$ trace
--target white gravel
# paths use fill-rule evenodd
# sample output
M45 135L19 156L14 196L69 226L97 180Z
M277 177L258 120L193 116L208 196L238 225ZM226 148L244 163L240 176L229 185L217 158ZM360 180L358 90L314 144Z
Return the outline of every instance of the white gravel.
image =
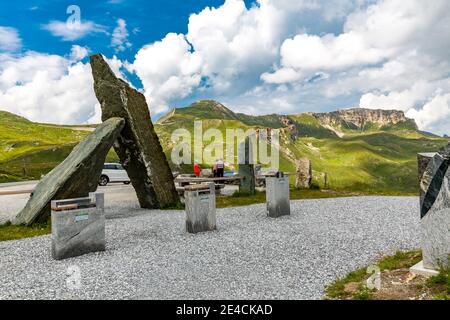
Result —
M296 201L291 202L292 216L272 219L265 217L265 204L218 210L217 222L219 231L194 235L184 233L184 211L153 211L130 209L125 205L108 216L117 218L107 220L107 251L61 261L51 260L51 237L47 236L0 243L0 299L68 299L72 298L89 299L320 299L327 284L353 270L370 263L382 253L389 254L396 251L418 248L419 220L418 197L357 197L332 199ZM71 265L79 268L81 275L81 287L75 289L68 285L68 269ZM122 218L125 213L132 216Z

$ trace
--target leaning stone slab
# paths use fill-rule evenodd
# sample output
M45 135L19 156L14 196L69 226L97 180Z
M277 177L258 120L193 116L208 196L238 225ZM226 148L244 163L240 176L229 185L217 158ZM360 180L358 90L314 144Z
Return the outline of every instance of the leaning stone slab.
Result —
M65 200L55 200L51 202L52 244L52 255L54 259L59 260L70 258L93 252L104 251L106 246L105 233L104 194L96 193L89 196L91 197Z
M129 86L126 82L117 78L101 55L93 55L90 59L94 81L94 88L97 98L101 105L102 111L102 120L104 121L112 117L120 117L126 120L125 126L114 147L133 185L142 208L161 208L174 205L180 200L175 187L172 173L151 120L148 106L144 95Z
M289 178L282 173L278 173L273 176L266 176L266 195L267 213L268 217L275 218L282 217L280 216L290 215L290 201Z
M188 186L185 187L185 197L186 219L186 231L189 233L196 233L216 230L216 208L215 185L213 182L208 184L204 184Z
M124 125L124 120L120 118L112 118L97 127L95 131L78 144L64 161L44 177L36 187L30 199L23 210L17 215L13 222L15 224L22 224L29 225L35 222L46 220L50 215L50 201L56 199L66 199L82 197L86 197L89 193L97 190L99 180L107 154L118 136Z
M421 193L421 222L422 238L423 266L424 268L437 270L441 267L445 267L449 265L450 246L450 144L444 150L436 154L431 159L431 155L428 156L429 160L424 160L424 156L419 156L419 168L423 165L423 161L429 161L423 174L419 173L421 177L420 185Z

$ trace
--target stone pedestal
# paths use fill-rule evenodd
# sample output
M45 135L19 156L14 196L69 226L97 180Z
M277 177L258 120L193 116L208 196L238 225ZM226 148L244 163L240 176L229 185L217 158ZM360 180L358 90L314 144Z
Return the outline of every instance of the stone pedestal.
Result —
M266 176L266 191L267 213L268 217L275 218L282 217L280 216L290 215L290 208L289 181L288 177L283 175L282 173L278 173L277 175L273 176Z
M91 197L65 200L60 201L56 200L51 202L52 243L52 255L54 259L59 260L82 255L87 253L105 250L105 225L104 202L104 194L93 193L89 195Z
M437 270L441 267L446 267L449 265L450 243L450 171L449 167L450 161L450 144L444 151L434 154L418 154L420 186L421 228L423 259L423 268L428 269Z
M186 231L189 233L196 233L216 230L216 206L215 185L213 182L208 184L185 186L185 197L186 219Z

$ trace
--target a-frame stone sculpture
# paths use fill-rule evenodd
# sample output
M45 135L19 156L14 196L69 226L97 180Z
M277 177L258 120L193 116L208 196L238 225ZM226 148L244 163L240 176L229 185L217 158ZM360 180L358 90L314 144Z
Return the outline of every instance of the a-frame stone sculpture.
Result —
M35 189L30 199L23 210L16 217L12 223L29 225L35 222L47 219L50 214L50 201L55 200L84 197L97 190L99 180L107 154L113 146L129 176L137 194L141 207L146 208L163 208L178 205L179 197L174 184L174 179L169 165L151 121L149 110L144 96L121 79L117 78L101 55L93 55L91 59L92 72L94 79L94 90L102 108L102 116L103 124L99 125L96 130L77 145L65 160L42 179Z
M139 202L142 208L160 208L169 207L177 204L179 197L175 187L172 173L152 123L147 103L144 95L132 88L124 81L116 77L101 54L91 56L90 60L94 82L94 89L102 109L102 120L104 121L112 117L120 117L126 120L125 126L115 144L114 148L136 191Z

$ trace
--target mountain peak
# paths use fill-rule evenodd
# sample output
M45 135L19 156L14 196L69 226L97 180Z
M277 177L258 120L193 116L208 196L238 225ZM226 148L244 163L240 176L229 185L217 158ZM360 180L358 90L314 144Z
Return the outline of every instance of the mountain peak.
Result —
M171 118L179 116L185 116L190 118L199 119L213 119L234 120L238 120L239 118L235 113L222 104L214 100L200 100L193 103L187 107L181 108L176 108L171 111L166 115L161 118L157 123L162 124L166 122L170 121Z

